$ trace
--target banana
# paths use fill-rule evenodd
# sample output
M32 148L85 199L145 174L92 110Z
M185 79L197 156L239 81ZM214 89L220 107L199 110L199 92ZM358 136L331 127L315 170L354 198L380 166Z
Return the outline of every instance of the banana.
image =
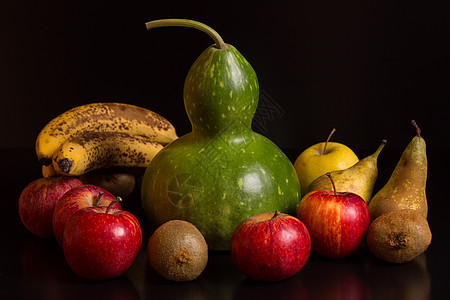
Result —
M164 146L154 141L147 137L139 136L121 132L85 132L85 133L74 137L67 141L55 152L52 160L53 168L60 174L74 176L79 176L95 169L119 166L130 167L147 167L150 162L153 158Z
M51 177L56 176L61 174L57 173L55 169L54 169L52 164L48 165L49 166L42 165L42 173L43 177L48 178L46 177Z
M163 145L167 144L176 139L177 135L175 129L171 123L159 114L141 107L123 103L105 102L103 103L91 103L72 108L51 120L39 133L35 143L36 152L39 162L44 165L50 165L54 153L63 143L69 139L85 132L93 131L102 132L120 132L144 136L149 138L154 141Z

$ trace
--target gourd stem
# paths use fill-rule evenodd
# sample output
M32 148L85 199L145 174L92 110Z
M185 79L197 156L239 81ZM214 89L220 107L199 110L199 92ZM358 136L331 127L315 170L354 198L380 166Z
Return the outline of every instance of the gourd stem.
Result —
M177 26L184 27L188 27L200 30L207 34L213 39L215 43L217 48L221 50L227 49L229 47L225 43L221 37L215 30L208 26L200 22L186 19L159 19L161 20L156 20L145 23L147 30L160 27Z

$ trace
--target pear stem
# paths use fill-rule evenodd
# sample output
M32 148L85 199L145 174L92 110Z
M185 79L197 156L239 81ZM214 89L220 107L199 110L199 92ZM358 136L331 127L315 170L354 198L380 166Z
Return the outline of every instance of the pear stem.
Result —
M337 195L336 188L333 180L331 176L331 174L332 173L328 172L327 171L326 176L328 176L332 184L333 189L335 197Z
M221 37L215 30L203 23L196 21L185 19L159 19L161 20L156 20L145 23L147 30L160 27L178 26L183 27L187 27L197 29L207 34L214 40L216 47L221 50L227 49L229 47L225 43Z
M377 158L379 154L384 147L387 142L387 140L382 140L381 143L377 149L373 154L372 156L375 158Z
M416 132L418 137L421 137L421 131L417 124L415 120L412 120L411 122L414 127L416 128Z
M100 191L97 197L94 201L93 206L97 206L101 198L104 194L104 192L102 191Z
M336 130L337 129L333 128L326 141L321 154L322 155L326 154L326 148L329 141Z
M277 209L274 214L271 219L271 220L274 219L279 215L280 215L280 213Z
M112 201L111 202L108 206L105 212L107 214L108 214L113 205L117 203L122 201L121 197L118 197Z

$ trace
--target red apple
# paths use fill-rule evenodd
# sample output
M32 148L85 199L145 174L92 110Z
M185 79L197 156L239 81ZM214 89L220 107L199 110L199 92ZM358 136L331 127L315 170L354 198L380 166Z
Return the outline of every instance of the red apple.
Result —
M52 218L56 203L66 192L73 188L82 184L82 182L76 178L72 177L49 177L47 178L39 178L28 184L23 190L19 199L19 214L22 221L25 226L29 231L38 236L44 238L54 238L52 222Z
M95 185L81 185L72 189L65 194L56 205L54 210L52 224L53 222L53 230L57 241L62 247L64 229L70 217L82 208L96 206L107 206L116 199L111 193ZM120 203L115 203L113 208L117 209L121 209Z
M111 279L119 276L123 274L128 270L135 260L140 250L142 242L142 233L140 225L138 221L134 215L124 210L113 208L115 203L111 202L109 206L96 206L83 208L70 217L64 230L63 239L63 247L64 255L69 266L75 273L84 278L96 280Z
M286 279L293 276L299 272L305 264L308 259L310 253L311 245L310 237L307 229L301 221L294 217L277 211L275 213L262 213L249 218L238 225L233 233L230 243L230 252L231 258L235 266L245 275L251 279L261 281L278 281Z
M309 231L311 238L312 251L319 255L330 258L340 258L347 257L354 253L360 246L363 241L368 228L370 219L368 209L366 204L362 198L356 194L344 192L336 192L330 173L327 173L333 184L334 191L324 190L315 190L310 192L304 196L297 207L297 217L305 224Z

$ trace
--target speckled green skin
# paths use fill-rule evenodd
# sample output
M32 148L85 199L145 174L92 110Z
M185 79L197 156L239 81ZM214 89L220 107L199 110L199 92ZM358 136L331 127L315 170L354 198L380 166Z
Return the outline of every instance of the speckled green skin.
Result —
M149 220L157 226L169 220L180 219L193 223L203 234L210 250L229 250L229 241L236 226L245 219L259 213L279 211L295 215L296 206L300 200L300 187L294 167L281 150L267 138L251 130L251 123L257 107L259 90L256 74L244 57L233 46L229 45L226 50L219 50L212 46L206 49L190 69L185 82L184 93L185 107L192 125L192 131L171 143L157 154L145 172L141 191L143 208Z
M409 142L388 181L373 197L370 201L368 207L371 221L384 214L401 209L412 209L418 211L426 218L428 211L428 207L426 195L427 167L426 143L422 137L417 135Z

